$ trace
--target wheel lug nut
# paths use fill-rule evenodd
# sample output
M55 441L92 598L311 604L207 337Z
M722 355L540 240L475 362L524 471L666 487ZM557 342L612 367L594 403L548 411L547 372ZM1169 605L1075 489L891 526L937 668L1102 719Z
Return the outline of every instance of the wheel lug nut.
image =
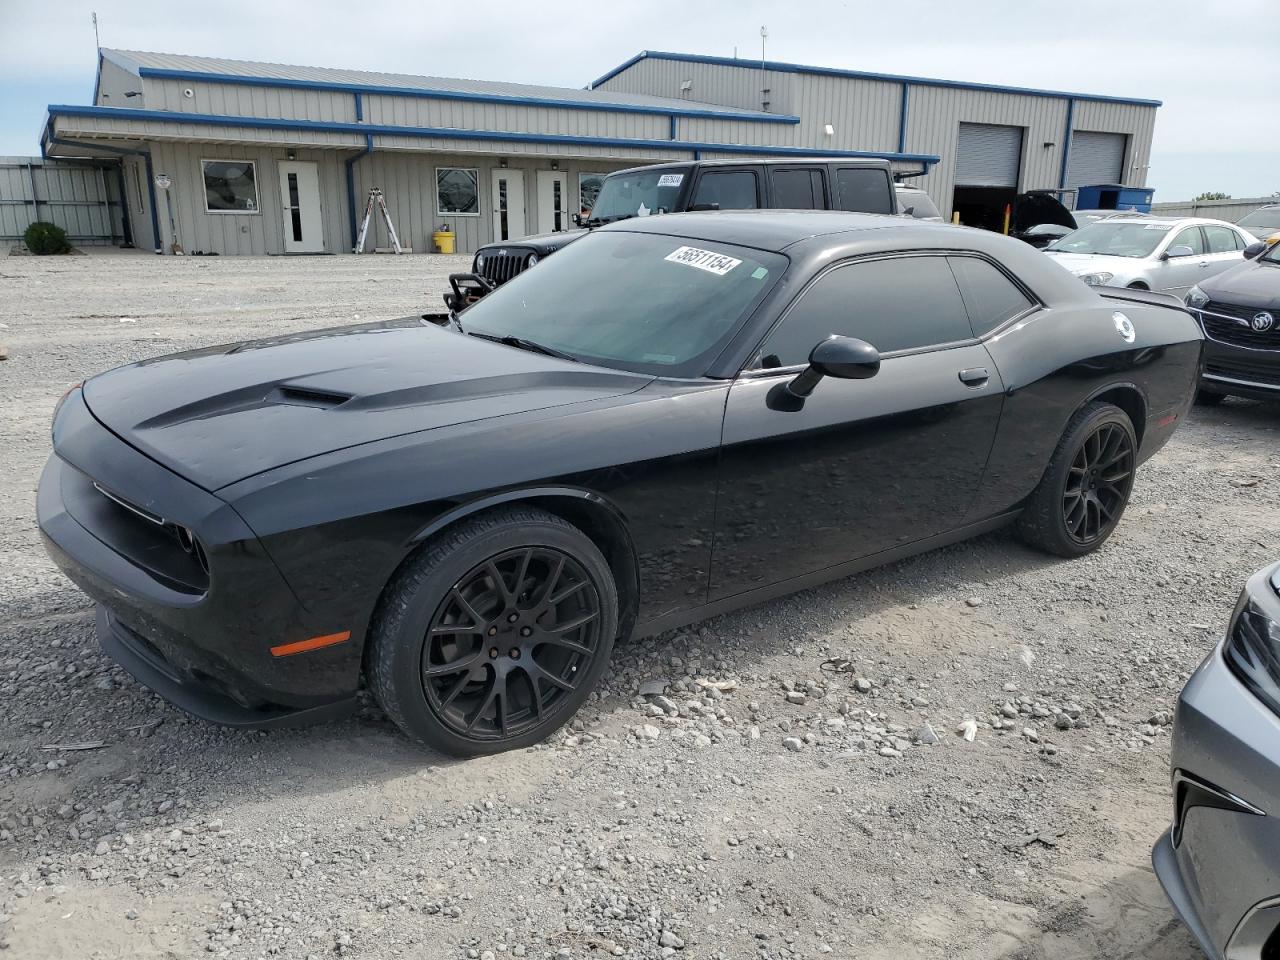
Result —
M495 636L498 631L497 627L491 626L486 633L490 636Z
M492 647L489 651L489 655L491 659L496 659L499 655L499 651L497 647Z
M517 613L513 612L508 615L507 620L511 623L515 623L519 618Z
M510 657L514 660L518 660L521 656L521 652L519 648L512 648L509 652Z
M523 637L527 637L531 636L532 632L531 627L526 626L520 629L520 635Z

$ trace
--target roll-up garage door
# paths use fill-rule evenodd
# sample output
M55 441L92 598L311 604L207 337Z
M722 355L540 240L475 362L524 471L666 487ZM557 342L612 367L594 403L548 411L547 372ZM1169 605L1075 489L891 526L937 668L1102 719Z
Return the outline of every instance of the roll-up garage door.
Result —
M1123 167L1127 138L1125 134L1084 131L1073 131L1071 141L1067 187L1104 184L1123 184Z
M955 183L961 186L1017 187L1022 147L1022 128L1013 126L960 123Z

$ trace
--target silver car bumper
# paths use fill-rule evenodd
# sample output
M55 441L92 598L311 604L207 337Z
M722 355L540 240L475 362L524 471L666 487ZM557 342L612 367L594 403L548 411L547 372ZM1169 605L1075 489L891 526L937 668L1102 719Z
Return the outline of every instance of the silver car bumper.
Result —
M1191 677L1178 701L1173 741L1174 820L1170 829L1161 836L1153 851L1153 865L1172 905L1212 960L1261 960L1280 955L1280 816L1280 718L1248 690L1225 661L1221 642ZM1280 597L1272 583L1275 567L1253 576L1244 595L1256 609L1280 624Z

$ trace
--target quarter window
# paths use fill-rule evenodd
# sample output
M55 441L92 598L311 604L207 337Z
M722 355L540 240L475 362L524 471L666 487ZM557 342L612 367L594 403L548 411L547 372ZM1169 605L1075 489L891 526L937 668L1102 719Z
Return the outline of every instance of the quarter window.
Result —
M700 178L691 205L704 204L717 204L720 210L741 209L754 209L759 206L757 176L753 170L703 172Z
M817 169L784 169L772 170L773 206L780 209L826 209L822 170Z
M1207 242L1209 253L1231 253L1237 250L1235 231L1227 227L1206 225L1203 229Z
M585 216L590 213L595 204L605 177L607 173L583 172L579 174L580 213Z
M980 337L1033 306L1033 302L1012 281L989 262L973 257L950 257L949 262L956 276L967 311L973 336Z
M1190 247L1195 255L1203 255L1205 251L1203 239L1199 227L1191 227L1183 230L1177 234L1170 244L1170 247L1177 246L1185 246Z
M888 176L885 171L876 169L840 168L836 172L836 177L839 200L838 206L840 210L884 214L892 213L891 199L893 192Z
M762 366L769 368L805 364L813 347L833 334L863 339L884 353L968 340L972 338L968 317L955 279L945 257L933 256L866 261L840 266L823 275L808 288L766 340L762 350Z
M252 161L226 160L202 160L202 169L206 198L206 211L212 213L257 213L259 209L255 165Z
M437 213L443 215L479 215L478 169L469 168L436 168L437 190Z

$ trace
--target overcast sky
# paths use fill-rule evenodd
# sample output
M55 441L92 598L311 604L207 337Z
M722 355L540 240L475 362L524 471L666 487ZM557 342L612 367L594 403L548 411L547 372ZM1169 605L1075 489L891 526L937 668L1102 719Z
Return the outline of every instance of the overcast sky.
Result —
M1246 198L1280 192L1280 0L1072 0L916 0L902 5L864 0L597 0L591 1L490 0L482 4L429 0L224 0L195 4L135 0L0 0L0 155L36 155L46 104L90 104L96 57L90 12L97 10L102 46L291 63L580 87L643 49L758 57L761 25L768 25L768 59L817 65L1162 100L1148 182L1163 200L1179 200L1213 189Z

